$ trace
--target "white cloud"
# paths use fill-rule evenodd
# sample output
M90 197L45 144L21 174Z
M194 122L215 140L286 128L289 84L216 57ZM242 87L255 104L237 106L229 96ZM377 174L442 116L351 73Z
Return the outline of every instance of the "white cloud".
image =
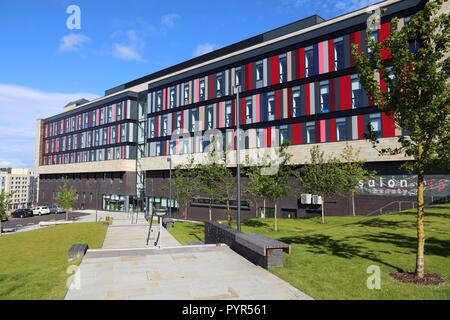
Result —
M334 4L336 9L340 11L347 12L352 11L366 7L367 7L374 3L379 2L379 0L348 0L344 1L338 1Z
M194 52L194 56L200 56L211 52L216 50L220 48L220 45L208 43L204 43L206 44L201 44L197 46Z
M0 167L8 166L19 167L33 167L34 163L35 132L37 119L48 117L62 112L65 105L70 102L83 98L90 100L94 99L98 96L90 93L62 93L46 92L26 87L0 83L0 106L2 106L2 114L0 122Z
M176 20L178 20L181 16L178 14L168 14L161 17L161 24L164 26L171 28L173 28L175 25Z
M78 34L72 33L62 37L60 41L59 50L61 52L76 51L82 48L87 44L91 42L91 39L83 34Z
M126 41L116 42L113 49L112 54L115 58L122 60L129 61L145 62L145 60L142 56L141 52L145 45L144 41L138 36L136 31L132 30L128 30L126 33L121 32L117 32L112 36L116 38L119 37L123 37Z

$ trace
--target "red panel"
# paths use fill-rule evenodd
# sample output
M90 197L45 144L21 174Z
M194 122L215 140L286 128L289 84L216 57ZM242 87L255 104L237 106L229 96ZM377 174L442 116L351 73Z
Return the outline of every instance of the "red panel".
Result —
M240 113L240 120L241 124L246 124L246 109L245 98L241 98Z
M251 63L245 66L245 89L248 90L252 90L253 88L253 67Z
M299 48L301 49L297 49L297 79L300 79L305 77L305 63L304 52L304 48Z
M364 125L364 116L362 115L358 115L358 139L364 139L365 128Z
M335 66L334 61L334 42L331 38L329 41L328 39L328 56L329 72L331 72L335 71L334 66Z
M330 119L329 122L330 141L328 142L335 142L337 140L336 133L336 119Z
M302 136L301 125L300 123L296 123L292 125L292 141L293 145L300 145L302 142Z
M276 91L275 92L275 120L277 120L281 119L281 114L280 97L280 91L278 90Z
M293 114L293 98L292 87L289 87L288 90L288 118L292 118Z
M209 82L209 97L207 98L212 99L215 97L215 88L214 90L215 85L214 80L215 82L214 75L210 75L208 76Z
M321 121L316 121L315 134L316 132L316 143L319 143L321 140Z
M381 44L383 42L390 36L391 32L391 23L389 22L382 24L379 33L379 40ZM389 50L387 49L382 49L381 54L381 59L385 60L391 58L391 54Z
M185 129L184 126L184 112L181 112L181 128L179 129Z
M359 49L359 52L361 52L361 42L360 31L349 34L351 35L350 36L350 58L351 66L354 66L354 61L353 57L352 50L354 44L357 44Z
M308 84L304 86L305 90L305 101L306 115L310 115L310 88L309 84Z
M279 58L278 56L274 56L269 59L270 63L270 83L271 85L278 84L279 82Z
M336 107L335 90L335 84L334 79L330 79L329 82L329 96L330 112L336 111Z
M348 75L340 78L340 110L346 110L351 109L351 77L352 76Z
M265 133L266 143L265 147L270 148L271 146L272 137L270 136L272 136L271 127L263 129L265 130Z
M166 156L167 154L167 145L166 141L163 141L163 156Z
M382 113L382 136L385 137L394 137L395 135L395 123L393 115L387 115L386 113Z

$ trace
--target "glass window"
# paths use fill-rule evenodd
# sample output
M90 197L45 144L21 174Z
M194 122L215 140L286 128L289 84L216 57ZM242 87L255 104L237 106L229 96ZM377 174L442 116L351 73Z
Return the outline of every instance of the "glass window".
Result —
M344 47L343 39L342 37L334 40L334 57L335 71L337 71L345 68L345 64Z
M167 116L163 116L162 119L162 136L167 136L168 134L168 120Z
M150 138L155 138L156 135L156 131L155 118L151 118L150 121Z
M100 112L100 123L101 125L105 123L105 118L104 111L106 111L102 108Z
M305 76L308 77L313 75L314 71L314 50L312 46L305 48Z
M281 146L285 143L290 143L289 134L288 126L282 126L279 128L280 138L280 146Z
M189 101L190 92L189 87L189 83L185 83L184 86L184 99L185 103L188 103Z
M240 67L238 68L236 68L236 86L240 86L243 85L242 68Z
M162 91L158 91L156 94L156 110L157 112L162 110Z
M382 136L381 135L381 114L379 113L375 113L377 114L370 114L369 117L369 122L372 132L378 137Z
M205 99L205 81L206 80L202 79L200 81L200 101L206 100Z
M120 104L117 104L117 121L121 121L122 119L122 103L118 103Z
M362 107L362 98L363 94L361 85L359 79L357 75L353 75L351 79L352 97L352 108L357 108Z
M182 125L182 115L179 111L179 113L177 113L176 117L176 121L175 126L176 124L176 129L181 129Z
M300 88L294 88L293 91L293 104L292 102L293 110L293 117L299 117L301 114L301 101Z
M307 144L312 144L316 142L316 136L315 123L313 122L309 122L311 123L307 123L306 126Z
M219 97L223 95L223 77L221 73L216 75L216 93L217 97Z
M280 75L279 79L280 83L286 82L287 80L287 59L286 55L283 55L279 57L279 75Z
M213 106L209 106L207 110L207 129L209 130L213 129L213 114L214 114L213 110Z
M344 118L339 118L337 119L336 120L336 135L337 141L343 141L347 140L347 126L346 119Z
M275 120L275 98L273 94L273 93L268 96L267 109L267 111L268 119L266 120L270 121Z
M246 99L246 123L248 124L252 123L253 119L253 108L252 99L251 97Z
M231 103L227 103L225 109L226 114L225 117L225 126L227 127L231 127L232 125L232 107Z
M378 30L376 30L371 32L370 39L377 43L379 42L379 35ZM371 49L369 45L366 52L371 53Z
M320 83L320 96L321 112L324 113L329 112L329 91L328 82L326 81Z
M112 144L116 143L116 127L114 126L112 127L111 128L111 143L114 143Z
M256 140L257 148L263 148L264 146L264 129L260 128L256 130Z
M175 106L175 88L171 87L173 88L170 88L169 97L169 106L170 108L174 108Z
M191 111L191 126L190 130L191 132L195 132L197 130L198 116L198 110L196 109Z
M261 61L256 63L256 81L262 81L263 79L263 62Z
M124 142L125 142L126 138L126 126L124 125L122 125L121 130L121 141Z

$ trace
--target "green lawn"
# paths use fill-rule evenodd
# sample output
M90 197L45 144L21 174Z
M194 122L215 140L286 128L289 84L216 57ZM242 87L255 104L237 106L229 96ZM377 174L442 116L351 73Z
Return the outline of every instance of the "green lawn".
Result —
M284 268L270 270L275 274L289 282L299 289L317 299L450 299L450 205L439 205L426 209L426 257L425 264L427 272L435 272L448 279L447 283L439 288L400 284L392 280L388 273L399 270L414 270L415 266L416 235L415 222L415 212L410 211L370 218L352 217L327 217L327 225L320 225L318 219L279 220L279 233L273 233L273 220L265 219L250 220L245 222L242 228L245 233L259 233L292 245L292 255L286 257ZM176 223L173 234L183 244L203 238L202 226L180 223ZM380 266L381 272L381 290L368 290L366 284L368 276L367 268L372 265Z
M67 291L66 282L70 275L66 273L67 267L80 261L76 261L69 264L67 260L67 253L72 244L79 243L87 243L90 248L98 248L102 246L106 231L102 223L76 223L74 224L51 227L39 230L0 236L0 299L43 300L63 299Z

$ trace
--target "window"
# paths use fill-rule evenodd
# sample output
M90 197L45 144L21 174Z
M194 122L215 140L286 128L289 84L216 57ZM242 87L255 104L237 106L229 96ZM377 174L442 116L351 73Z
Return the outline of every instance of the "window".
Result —
M124 125L122 125L121 130L121 141L124 142L125 142L126 138L126 126Z
M235 82L236 82L236 86L240 86L243 85L242 68L243 67L238 67L240 68L236 68L236 72L235 77L236 77Z
M345 64L344 47L343 39L342 37L334 40L334 59L335 71L337 71L345 68Z
M316 142L316 135L315 124L314 122L310 122L306 124L306 139L307 144L312 144Z
M114 126L112 127L111 128L111 142L112 144L116 143L116 127Z
M112 160L113 158L112 159L113 155L112 152L112 148L108 148L107 151L107 159L105 160Z
M263 62L261 61L256 63L256 81L262 81L263 79Z
M283 55L279 57L279 79L280 83L286 82L287 80L287 59L286 55Z
M172 140L169 143L169 149L168 151L169 155L173 155L175 150L176 142Z
M362 88L359 79L357 75L353 75L351 79L352 99L352 108L357 108L362 107Z
M328 81L325 81L320 83L320 100L321 112L324 113L329 112L329 92Z
M191 111L191 125L190 130L191 132L195 132L197 130L198 116L198 110L196 109Z
M84 128L88 128L89 124L89 115L90 114L86 113L84 115Z
M347 129L346 118L340 118L336 119L336 137L337 141L343 141L347 140Z
M184 99L185 103L188 103L189 101L190 92L189 87L189 83L185 83L184 86Z
M256 130L256 140L257 148L263 148L264 146L264 129L260 128Z
M227 103L225 109L225 126L227 127L231 127L232 125L232 107L231 103Z
M213 110L213 106L209 106L207 110L207 130L209 130L213 129L213 114L214 114Z
M275 99L273 93L269 94L267 102L267 120L270 121L275 120Z
M113 120L113 116L112 107L108 107L107 110L108 110L107 114L108 112L108 123L111 123Z
M221 73L220 73L216 75L216 96L219 97L223 95L223 77Z
M72 131L75 131L75 127L76 123L75 117L72 117Z
M169 89L169 108L174 108L175 106L175 87L174 89L173 87Z
M86 140L86 134L84 131L81 135L81 147L82 149L85 148Z
M305 48L305 76L308 77L313 75L314 71L314 51L312 46Z
M78 136L75 134L73 137L73 149L77 149L78 147Z
M301 101L300 88L294 88L292 93L293 97L292 105L293 109L292 108L293 113L293 117L299 117L301 114Z
M65 122L65 130L68 131L70 130L69 125L69 119L66 119ZM95 121L94 122L95 124Z
M156 110L157 112L162 110L162 91L160 91L156 93Z
M204 101L205 99L205 81L206 80L202 79L200 81L200 101Z
M162 131L161 135L163 136L167 136L168 134L168 120L167 116L163 116L162 119Z
M117 121L121 121L122 119L122 103L118 103L120 104L117 104Z
M161 142L157 142L156 145L156 156L161 156L162 153Z
M153 119L150 119L150 138L155 138L156 134L156 131L155 118L151 118Z
M176 114L176 121L175 126L176 124L176 129L181 129L182 125L182 116L181 112L180 112Z
M105 111L103 108L100 110L100 125L104 124L105 123L104 119L105 120L104 110Z
M103 128L103 145L106 145L107 143L107 128Z
M98 146L99 144L99 130L95 130L95 146Z
M115 159L117 160L122 158L121 149L122 148L118 147L116 148L115 149Z
M282 126L279 128L280 140L280 146L282 146L286 143L290 143L289 134L288 126Z
M252 99L251 97L246 99L246 123L249 124L253 122L253 108Z
M370 39L375 42L378 43L379 41L379 37L378 30L375 30L371 32ZM371 53L371 49L369 45L366 52Z
M372 131L375 135L376 137L380 137L381 135L381 114L379 113L375 113L377 114L370 114L369 117L369 123Z

